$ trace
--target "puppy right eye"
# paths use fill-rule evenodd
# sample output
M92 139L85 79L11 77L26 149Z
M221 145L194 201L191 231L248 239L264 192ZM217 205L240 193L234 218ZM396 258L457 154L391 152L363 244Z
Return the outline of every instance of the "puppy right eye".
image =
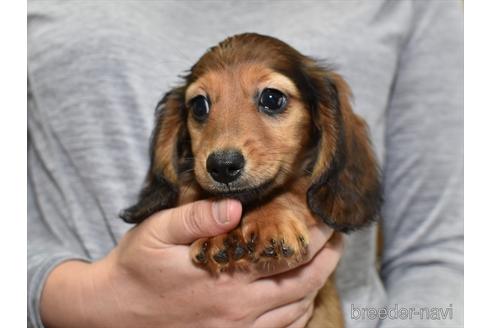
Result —
M201 95L199 95L191 100L190 107L193 116L197 121L202 122L208 117L210 109L208 100L205 96Z
M269 88L265 88L262 92L259 98L259 106L260 110L269 115L273 115L278 114L284 111L286 107L287 103L287 97L280 91L275 89Z

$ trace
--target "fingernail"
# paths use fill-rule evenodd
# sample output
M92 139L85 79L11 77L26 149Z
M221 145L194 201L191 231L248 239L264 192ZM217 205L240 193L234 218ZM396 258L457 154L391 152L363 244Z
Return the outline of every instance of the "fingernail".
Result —
M230 221L229 217L228 208L228 200L221 200L212 203L212 213L214 217L218 222L222 224L226 224Z

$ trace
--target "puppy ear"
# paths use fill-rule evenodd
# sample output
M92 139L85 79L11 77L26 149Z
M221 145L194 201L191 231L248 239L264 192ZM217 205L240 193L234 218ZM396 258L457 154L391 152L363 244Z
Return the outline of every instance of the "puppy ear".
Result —
M179 87L168 92L158 104L155 113L155 127L152 135L150 147L150 165L147 175L144 188L140 191L138 202L120 213L120 218L129 223L139 223L157 211L175 206L179 195L178 178L179 172L187 170L187 166L192 165L191 159L188 154L189 150L189 138L186 126L186 116L184 108L184 87Z
M350 99L351 92L349 87L342 77L335 73L324 71L324 82L316 84L323 90L317 90L318 102L313 114L313 118L319 137L317 158L313 166L312 183L307 193L308 204L311 210L326 223L338 231L347 232L357 229L378 218L381 201L380 178L378 165L369 140L366 123L352 111Z

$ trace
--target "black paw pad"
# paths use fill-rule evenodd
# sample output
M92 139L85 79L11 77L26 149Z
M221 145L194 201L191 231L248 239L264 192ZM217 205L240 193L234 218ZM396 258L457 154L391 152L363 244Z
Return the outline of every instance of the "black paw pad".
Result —
M241 244L237 244L234 250L234 252L233 256L234 260L237 260L243 257L243 256L246 252L246 249Z
M219 263L226 263L229 261L229 257L226 249L223 249L221 250L213 256L214 260Z

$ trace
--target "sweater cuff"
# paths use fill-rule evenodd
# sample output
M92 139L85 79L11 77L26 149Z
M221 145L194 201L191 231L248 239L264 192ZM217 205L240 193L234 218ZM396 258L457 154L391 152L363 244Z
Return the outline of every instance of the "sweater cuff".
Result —
M51 256L39 264L34 270L28 284L28 325L29 328L45 328L41 320L40 309L40 299L47 277L55 267L64 262L71 260L77 260L87 262L91 261L87 258L83 257L79 254L64 252Z

